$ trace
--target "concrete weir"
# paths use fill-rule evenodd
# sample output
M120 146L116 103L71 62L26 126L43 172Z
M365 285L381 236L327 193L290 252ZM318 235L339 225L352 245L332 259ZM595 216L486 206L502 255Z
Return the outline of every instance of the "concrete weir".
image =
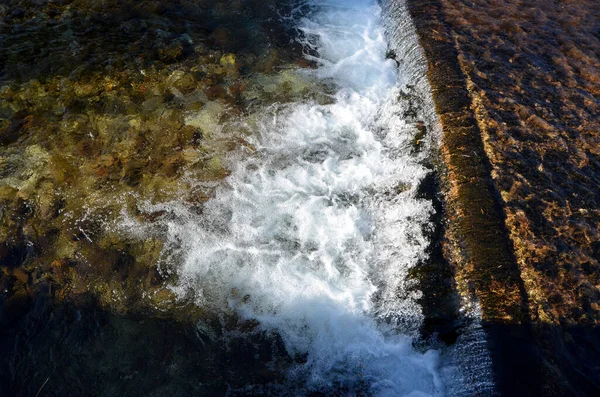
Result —
M600 315L599 250L600 205L598 191L600 168L598 148L600 125L600 74L598 25L600 6L596 1L559 2L551 1L474 0L470 1L445 0L425 1L408 0L407 4L428 62L428 74L436 107L442 126L441 155L446 172L443 176L448 224L446 254L456 271L456 279L461 293L474 295L479 302L491 352L497 389L502 395L597 396L600 392Z
M540 355L533 338L529 322L527 297L505 225L505 217L490 174L491 168L484 149L481 135L453 37L445 22L441 4L435 0L428 1L412 0L400 1L388 0L384 7L391 22L388 27L392 45L406 45L406 35L416 32L420 47L402 53L414 55L406 63L413 73L424 73L418 95L430 100L433 111L423 113L429 129L440 129L438 176L441 188L442 226L439 265L432 271L453 273L455 291L460 300L456 321L463 324L455 349L457 363L465 380L459 390L448 390L452 395L537 395L542 387L540 368ZM427 297L427 289L438 291L441 286L433 284L423 289ZM452 295L447 292L436 299L452 299ZM436 305L434 297L430 305ZM444 315L452 316L451 310Z

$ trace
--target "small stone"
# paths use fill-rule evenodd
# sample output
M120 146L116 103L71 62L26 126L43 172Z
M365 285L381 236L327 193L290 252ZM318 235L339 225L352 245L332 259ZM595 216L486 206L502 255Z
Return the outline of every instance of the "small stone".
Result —
M186 94L190 93L196 89L197 83L194 77L190 74L185 74L178 79L173 83L174 88L175 88L182 93Z
M236 64L236 58L234 54L228 53L230 54L226 54L221 57L220 62L221 66L226 67L235 66Z
M207 96L210 100L225 99L227 96L227 92L223 86L219 85L216 85L209 88L204 91Z
M149 99L148 99L142 103L142 107L143 111L148 113L153 111L159 108L162 104L162 98L158 96L157 96Z
M18 283L27 284L29 280L29 276L25 271L25 270L21 268L16 268L18 269L14 269L12 276L16 278L16 279Z

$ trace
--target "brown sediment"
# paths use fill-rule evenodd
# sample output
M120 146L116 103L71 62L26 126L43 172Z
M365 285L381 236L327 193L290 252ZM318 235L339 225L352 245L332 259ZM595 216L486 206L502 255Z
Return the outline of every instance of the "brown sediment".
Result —
M437 0L424 2L408 0L408 4L427 58L434 102L443 127L442 154L445 165L444 186L448 219L446 255L455 267L457 281L462 294L472 294L478 299L488 331L499 391L507 395L523 395L529 392L544 395L596 395L600 390L598 322L600 318L599 247L600 209L600 159L598 149L600 138L600 33L597 22L600 18L600 5L593 1L473 1ZM526 354L519 354L519 348L526 349Z

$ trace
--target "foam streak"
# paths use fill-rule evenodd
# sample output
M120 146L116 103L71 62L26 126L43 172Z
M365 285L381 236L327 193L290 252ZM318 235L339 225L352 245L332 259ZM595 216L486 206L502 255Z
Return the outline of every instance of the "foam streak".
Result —
M201 218L171 204L161 206L176 215L165 221L171 243L182 253L177 290L183 294L193 291L199 304L219 310L229 310L246 319L258 320L262 329L279 333L289 354L306 356L306 363L296 365L289 373L289 385L299 385L305 391L345 390L383 396L441 396L437 351L418 352L411 344L423 318L417 302L419 295L407 272L427 257L425 232L432 209L430 202L416 198L416 187L428 172L410 145L418 131L403 119L395 101L402 80L393 61L385 58L387 48L377 3L369 0L339 1L310 2L312 11L296 23L317 52L319 67L313 71L300 71L304 78L335 85L334 103L324 105L306 101L272 108L261 115L256 132L257 155L236 164L226 184L207 205Z

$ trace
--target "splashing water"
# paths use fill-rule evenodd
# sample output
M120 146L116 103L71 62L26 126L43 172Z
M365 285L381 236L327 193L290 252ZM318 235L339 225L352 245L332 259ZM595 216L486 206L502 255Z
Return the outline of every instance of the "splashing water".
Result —
M165 210L174 215L163 219L172 247L176 247L182 262L178 268L179 280L175 290L182 295L192 292L200 306L232 312L244 319L258 321L260 329L280 335L289 355L306 357L288 372L289 385L301 385L303 392L340 390L384 396L420 396L444 394L437 368L439 357L437 350L417 351L412 344L422 320L416 287L407 273L426 258L427 241L424 235L432 209L430 202L416 198L417 186L429 171L420 164L426 154L414 150L412 143L418 130L403 120L396 98L405 78L398 75L396 64L385 56L387 47L380 19L381 10L374 0L308 2L311 11L296 22L319 66L315 69L296 71L304 80L335 87L330 105L306 101L270 106L259 113L254 136L257 153L235 163L226 184L197 216L178 202L151 206L151 210Z

